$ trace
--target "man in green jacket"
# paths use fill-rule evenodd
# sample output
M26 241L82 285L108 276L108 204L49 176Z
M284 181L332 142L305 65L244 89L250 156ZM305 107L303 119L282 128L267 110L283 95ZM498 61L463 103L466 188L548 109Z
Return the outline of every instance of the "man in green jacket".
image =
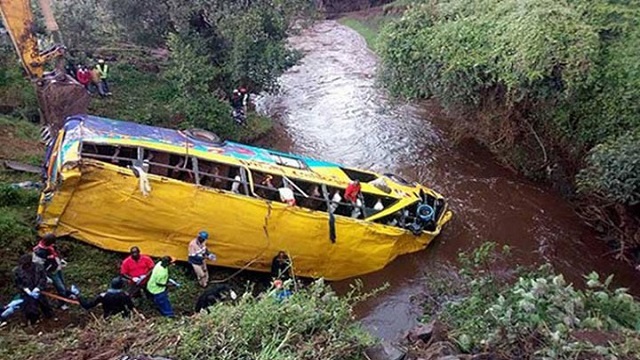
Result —
M153 296L153 300L162 315L168 317L173 317L174 315L171 304L169 300L167 286L170 284L176 286L176 287L181 285L169 278L169 266L174 263L174 259L169 256L164 256L155 266L152 271L147 286L148 292Z
M103 59L99 59L97 64L96 67L98 70L100 75L100 79L102 84L102 87L106 95L112 95L112 94L109 89L107 81L108 77L109 68L108 66Z

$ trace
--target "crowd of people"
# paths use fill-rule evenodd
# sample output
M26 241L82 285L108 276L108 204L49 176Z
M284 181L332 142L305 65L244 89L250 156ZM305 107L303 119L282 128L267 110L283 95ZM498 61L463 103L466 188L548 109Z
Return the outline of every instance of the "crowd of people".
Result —
M121 262L119 274L112 279L107 290L92 298L83 296L79 288L74 285L67 287L62 270L68 265L56 248L57 237L50 233L41 237L31 253L22 255L13 271L13 275L17 293L11 301L1 308L0 323L4 326L8 318L21 309L28 324L35 324L41 317L50 318L54 317L54 307L65 311L72 303L88 310L102 304L104 318L119 314L127 317L135 311L134 298L149 299L163 317L171 317L175 315L168 294L169 287L178 287L182 285L170 277L170 267L176 262L172 256L163 256L157 263L149 256L142 254L138 246L131 247L129 255ZM198 285L205 290L196 301L195 312L204 310L218 302L236 299L236 294L227 284L216 284L210 287L208 270L206 261L216 261L216 255L207 248L208 232L203 230L188 244L188 262L193 268ZM271 274L275 291L274 295L280 302L292 295L283 285L283 281L291 279L291 262L286 252L281 251L272 259ZM47 291L49 283L55 288L55 293ZM55 305L50 304L49 299L54 299Z
M71 61L67 63L66 70L67 74L78 81L91 94L97 94L101 97L104 97L112 95L110 90L108 81L110 72L109 65L102 59L98 59L97 63L90 68L83 64L74 65Z
M109 85L109 80L110 70L109 66L104 59L98 59L96 63L92 66L88 66L84 64L75 64L71 61L68 61L65 70L68 75L78 81L91 94L97 94L103 98L112 95ZM232 117L237 124L245 126L246 122L246 118L249 104L249 93L246 88L242 86L233 90L232 95L228 98L232 109Z

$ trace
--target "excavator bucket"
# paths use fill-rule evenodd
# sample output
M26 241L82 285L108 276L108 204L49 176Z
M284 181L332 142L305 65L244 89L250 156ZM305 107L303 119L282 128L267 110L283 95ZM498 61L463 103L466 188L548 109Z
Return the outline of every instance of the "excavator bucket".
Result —
M80 114L86 114L91 99L86 89L74 79L65 74L64 77L60 76L54 77L45 77L44 79L35 81L37 96L44 124L48 129L51 135L55 137L58 131L63 125L65 120L68 116Z

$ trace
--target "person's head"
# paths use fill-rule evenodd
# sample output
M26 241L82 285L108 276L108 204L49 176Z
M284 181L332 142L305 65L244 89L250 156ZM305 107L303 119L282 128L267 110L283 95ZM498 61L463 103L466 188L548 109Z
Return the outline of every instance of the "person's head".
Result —
M234 89L233 91L233 95L239 95L239 90L238 89Z
M57 238L56 237L53 233L47 233L42 237L43 243L47 246L55 244Z
M124 287L124 283L123 279L119 276L112 279L110 286L111 289L119 290L123 288Z
M23 269L26 270L30 269L31 268L33 263L32 256L28 254L25 254L21 256L18 261L18 266Z
M104 59L99 59L98 62L98 64L104 64Z
M169 256L165 256L161 258L161 262L162 266L166 268L167 267L175 262L175 260L173 257Z
M130 249L130 253L132 258L137 261L140 257L140 249L136 246L135 246Z
M277 256L278 260L279 260L283 261L287 259L288 257L286 253L287 252L281 251L280 250Z
M242 86L239 90L239 92L243 94L247 93L247 89L243 87Z
M354 179L356 180L353 180L353 182L355 185L359 185L360 183L358 179Z
M209 237L209 235L207 231L206 231L203 230L198 233L198 241L201 243L205 242Z
M80 69L84 68L83 67L83 65L81 64L77 64L77 68Z
M278 279L279 280L274 280L273 285L275 289L281 289L283 286L283 281Z

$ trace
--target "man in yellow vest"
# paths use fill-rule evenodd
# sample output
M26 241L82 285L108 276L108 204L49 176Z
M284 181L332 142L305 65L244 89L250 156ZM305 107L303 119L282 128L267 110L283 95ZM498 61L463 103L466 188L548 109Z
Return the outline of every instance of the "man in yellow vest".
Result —
M100 76L100 78L104 92L108 95L112 95L112 94L109 89L107 81L109 68L108 66L103 59L99 59L97 64L96 67L99 72Z

